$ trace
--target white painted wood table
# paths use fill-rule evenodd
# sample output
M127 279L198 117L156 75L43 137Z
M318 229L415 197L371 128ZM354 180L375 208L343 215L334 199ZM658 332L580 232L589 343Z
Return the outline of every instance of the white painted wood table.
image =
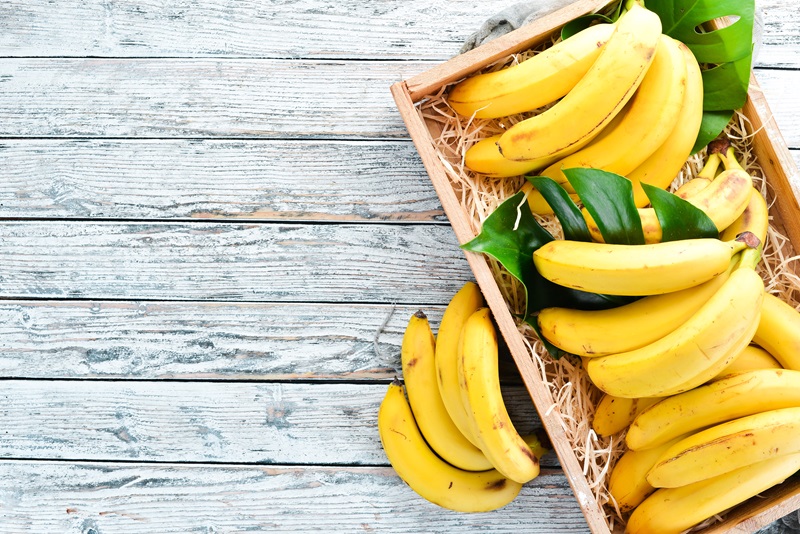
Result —
M507 508L490 514L462 515L439 509L415 496L389 468L376 432L376 411L389 381L399 373L399 343L408 317L420 307L430 315L435 330L447 300L472 276L390 96L389 85L450 58L482 21L510 4L505 0L256 1L122 0L4 0L0 5L0 505L0 532L136 533L273 531L386 532L586 532L585 524L555 457L545 457L542 474ZM793 0L763 0L765 34L756 72L787 140L800 161L800 16ZM509 402L521 426L538 424L524 391L507 372Z

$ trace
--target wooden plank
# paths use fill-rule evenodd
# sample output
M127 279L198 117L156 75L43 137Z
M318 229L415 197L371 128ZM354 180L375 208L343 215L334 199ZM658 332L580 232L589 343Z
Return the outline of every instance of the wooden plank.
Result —
M0 63L3 90L0 94L0 137L136 137L143 138L210 137L309 138L409 138L390 93L389 85L431 68L432 64L423 62L345 61L214 60L208 59L159 60L129 59L7 59ZM800 149L800 123L791 119L800 113L800 106L789 89L800 84L800 71L761 69L757 75L789 146ZM331 91L330 87L348 87L347 92Z
M490 513L466 514L444 510L421 499L388 468L344 467L329 468L311 467L266 468L227 466L155 466L143 464L20 462L0 462L1 533L38 532L111 532L122 534L257 532L380 532L404 534L411 532L484 532L517 534L522 530L534 534L585 533L586 525L561 473L546 470L535 480L525 485L516 500L502 509Z
M7 298L59 298L246 301L394 303L416 305L446 303L472 275L448 225L251 224L198 222L188 223L101 223L23 221L0 224L0 296Z
M24 301L2 300L0 304L0 378L82 378L256 380L389 380L402 375L399 353L404 331L409 319L419 306L331 304L167 302L93 301ZM520 383L520 378L508 353L500 351L501 375L506 382ZM444 306L423 306L433 331L437 332Z
M54 9L46 3L21 0L8 0L0 6L0 56L196 57L225 56L284 58L408 58L440 60L455 54L466 39L484 20L508 6L501 0L463 0L456 2L431 2L420 0L382 0L379 4L350 0L333 3L318 0L303 0L294 2L218 0L190 3L173 0L127 0L110 3L99 0L88 0Z
M389 58L443 61L455 55L470 34L478 29L484 21L509 6L501 0L446 2L383 0L379 6L354 0L331 4L316 0L287 3L216 0L196 4L175 1L131 0L110 3L97 0L62 5L56 10L46 3L21 0L8 0L0 5L0 56L23 57L69 56L138 57L214 57L225 56L279 58ZM800 54L800 21L793 5L785 0L760 0L764 23L763 45L756 65L788 68L797 67Z
M211 218L262 220L364 221L446 221L438 198L410 141L360 141L182 140L10 140L0 141L0 218L66 218L169 219Z
M205 137L407 137L389 95L390 84L422 70L426 64L416 62L236 60L173 59L5 59L0 64L0 137L140 137L144 138ZM331 90L338 87L348 90Z
M377 432L377 411L388 384L348 384L288 382L284 383L151 382L85 381L37 381L15 380L3 382L3 395L0 399L0 427L8 430L0 434L0 457L24 459L111 460L326 465L388 465ZM533 433L539 426L538 417L523 386L507 386L503 392L509 411L520 433ZM546 464L558 465L554 454Z

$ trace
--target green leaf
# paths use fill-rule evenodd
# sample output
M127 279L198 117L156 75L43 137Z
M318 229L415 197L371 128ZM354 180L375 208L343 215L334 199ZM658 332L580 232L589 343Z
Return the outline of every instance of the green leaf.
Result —
M568 192L555 181L548 177L540 176L535 177L527 176L526 178L542 195L553 210L562 228L565 240L588 241L592 240L587 224L580 210L570 197Z
M604 170L591 168L571 168L562 170L587 210L594 220L605 242L617 244L644 244L644 235L639 214L634 202L632 182L626 178Z
M689 202L671 193L660 188L643 182L642 186L649 199L659 221L662 231L662 242L696 238L719 238L719 231L711 219L701 210Z
M574 19L566 24L562 27L561 36L562 40L565 40L574 35L587 28L597 21L603 23L611 23L615 21L601 14L588 14Z
M733 115L733 110L728 110L724 111L704 111L700 129L697 139L692 150L692 154L696 153L704 148L724 130L730 121Z
M749 80L752 56L748 55L738 60L722 64L702 72L704 91L703 110L708 111L734 110L742 107L747 100L747 84L732 83L733 81L745 79Z

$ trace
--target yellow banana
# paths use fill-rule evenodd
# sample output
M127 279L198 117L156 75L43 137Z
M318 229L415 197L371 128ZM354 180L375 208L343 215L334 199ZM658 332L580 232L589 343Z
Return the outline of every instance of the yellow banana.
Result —
M558 348L573 354L592 357L630 351L652 343L673 331L688 320L721 286L729 277L739 257L735 255L725 271L706 282L683 290L641 298L629 304L605 310L580 310L556 307L542 309L538 314L537 321L543 337Z
M767 236L769 225L769 216L767 203L761 192L753 188L750 193L749 200L742 214L729 226L725 229L721 235L721 240L727 240L733 238L746 231L752 232L755 235L764 243Z
M687 78L686 62L681 47L686 46L668 36L661 34L654 59L638 89L622 112L624 116L608 134L594 140L585 147L563 158L544 169L541 174L565 185L567 189L574 192L562 170L576 167L597 168L625 176L648 158L666 139L676 125L683 103ZM613 128L610 124L606 129Z
M577 150L592 140L614 117L628 101L639 86L653 60L661 32L661 22L656 14L636 4L617 20L615 29L591 67L576 85L559 101L541 114L519 122L512 126L503 134L498 142L502 155L508 159L519 161L562 155Z
M732 471L723 475L677 488L658 489L642 502L631 515L626 526L625 534L678 534L701 522L738 504L780 483L800 469L800 454L796 453L768 460Z
M473 76L457 84L449 94L447 99L452 108L462 116L482 118L497 118L533 110L555 101L567 94L584 76L598 57L603 46L614 31L614 24L599 24L590 27L554 45L518 64L497 71Z
M464 163L470 170L496 178L503 178L524 175L546 166L552 162L555 158L545 158L538 160L519 162L508 160L501 155L497 144L500 134L480 140L466 151Z
M471 444L457 428L448 414L440 395L436 375L436 367L434 359L435 341L427 317L422 311L418 311L410 318L403 337L401 348L401 358L404 381L409 403L419 428L429 446L443 459L455 467L469 471L480 471L492 469L492 465L480 449Z
M678 174L690 155L701 125L703 110L703 83L700 68L692 52L686 47L682 47L687 67L687 84L682 108L676 124L666 141L638 167L625 176L633 182L634 200L636 207L643 207L649 204L649 200L641 185L641 181L664 189L669 186Z
M714 377L738 355L750 342L757 326L764 292L763 281L754 268L760 255L759 249L749 249L743 254L739 265L715 294L688 320L674 331L653 343L632 351L589 359L586 367L589 377L596 386L608 394L623 397L652 397L673 395L700 385Z
M637 415L660 400L660 397L644 398L626 398L616 397L606 394L601 399L596 407L592 421L592 428L599 436L609 436L620 432L628 427Z
M610 494L616 503L619 510L623 513L631 511L637 506L650 494L657 489L647 481L647 474L662 454L673 444L679 441L683 436L658 447L639 451L627 450L619 458L613 468L609 477L608 488Z
M765 411L795 406L800 406L800 371L777 369L762 369L735 374L713 381L689 391L665 399L639 414L629 426L626 436L626 442L629 448L636 450L657 446L680 435L723 422Z
M732 256L747 246L743 241L736 240L725 242L709 237L643 245L626 245L560 240L548 242L534 252L534 264L541 275L554 283L576 289L597 293L619 295L640 296L667 293L695 286L711 279L727 269Z
M755 370L770 369L783 369L779 362L769 354L766 350L754 345L747 345L735 359L716 376L711 380L717 380L731 375Z
M671 488L694 483L772 458L800 452L800 406L762 412L716 425L680 440L663 452L647 475L648 482L654 487Z
M462 328L471 314L485 305L479 287L474 282L467 282L453 297L445 310L440 324L436 341L435 353L436 373L439 390L442 400L451 419L461 433L476 447L480 447L479 442L470 430L470 425L467 412L461 400L458 371L458 346Z
M538 459L530 447L517 432L508 415L501 393L499 378L497 336L488 308L482 308L471 315L464 326L460 346L458 368L463 402L467 409L482 449L497 470L510 479L520 483L528 482L538 476L540 469Z
M501 508L515 499L521 488L521 484L508 479L495 470L476 472L465 471L452 466L438 457L428 446L418 428L400 382L395 380L389 387L378 413L378 430L383 447L389 461L399 476L420 496L433 503L445 508L462 512L483 512Z
M754 337L754 342L766 350L786 369L800 370L800 312L778 297L767 292L763 300L761 319Z

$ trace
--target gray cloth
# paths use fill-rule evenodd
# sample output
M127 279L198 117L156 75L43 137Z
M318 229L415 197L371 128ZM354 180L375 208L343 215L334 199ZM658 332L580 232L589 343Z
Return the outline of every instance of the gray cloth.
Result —
M485 21L476 32L469 36L459 52L463 53L512 31L532 21L555 11L573 2L575 0L542 0L535 2L527 2L515 4L503 10ZM758 531L756 534L800 534L800 511L796 511ZM753 37L754 44L753 59L754 64L762 41L763 25L760 8L756 2Z

